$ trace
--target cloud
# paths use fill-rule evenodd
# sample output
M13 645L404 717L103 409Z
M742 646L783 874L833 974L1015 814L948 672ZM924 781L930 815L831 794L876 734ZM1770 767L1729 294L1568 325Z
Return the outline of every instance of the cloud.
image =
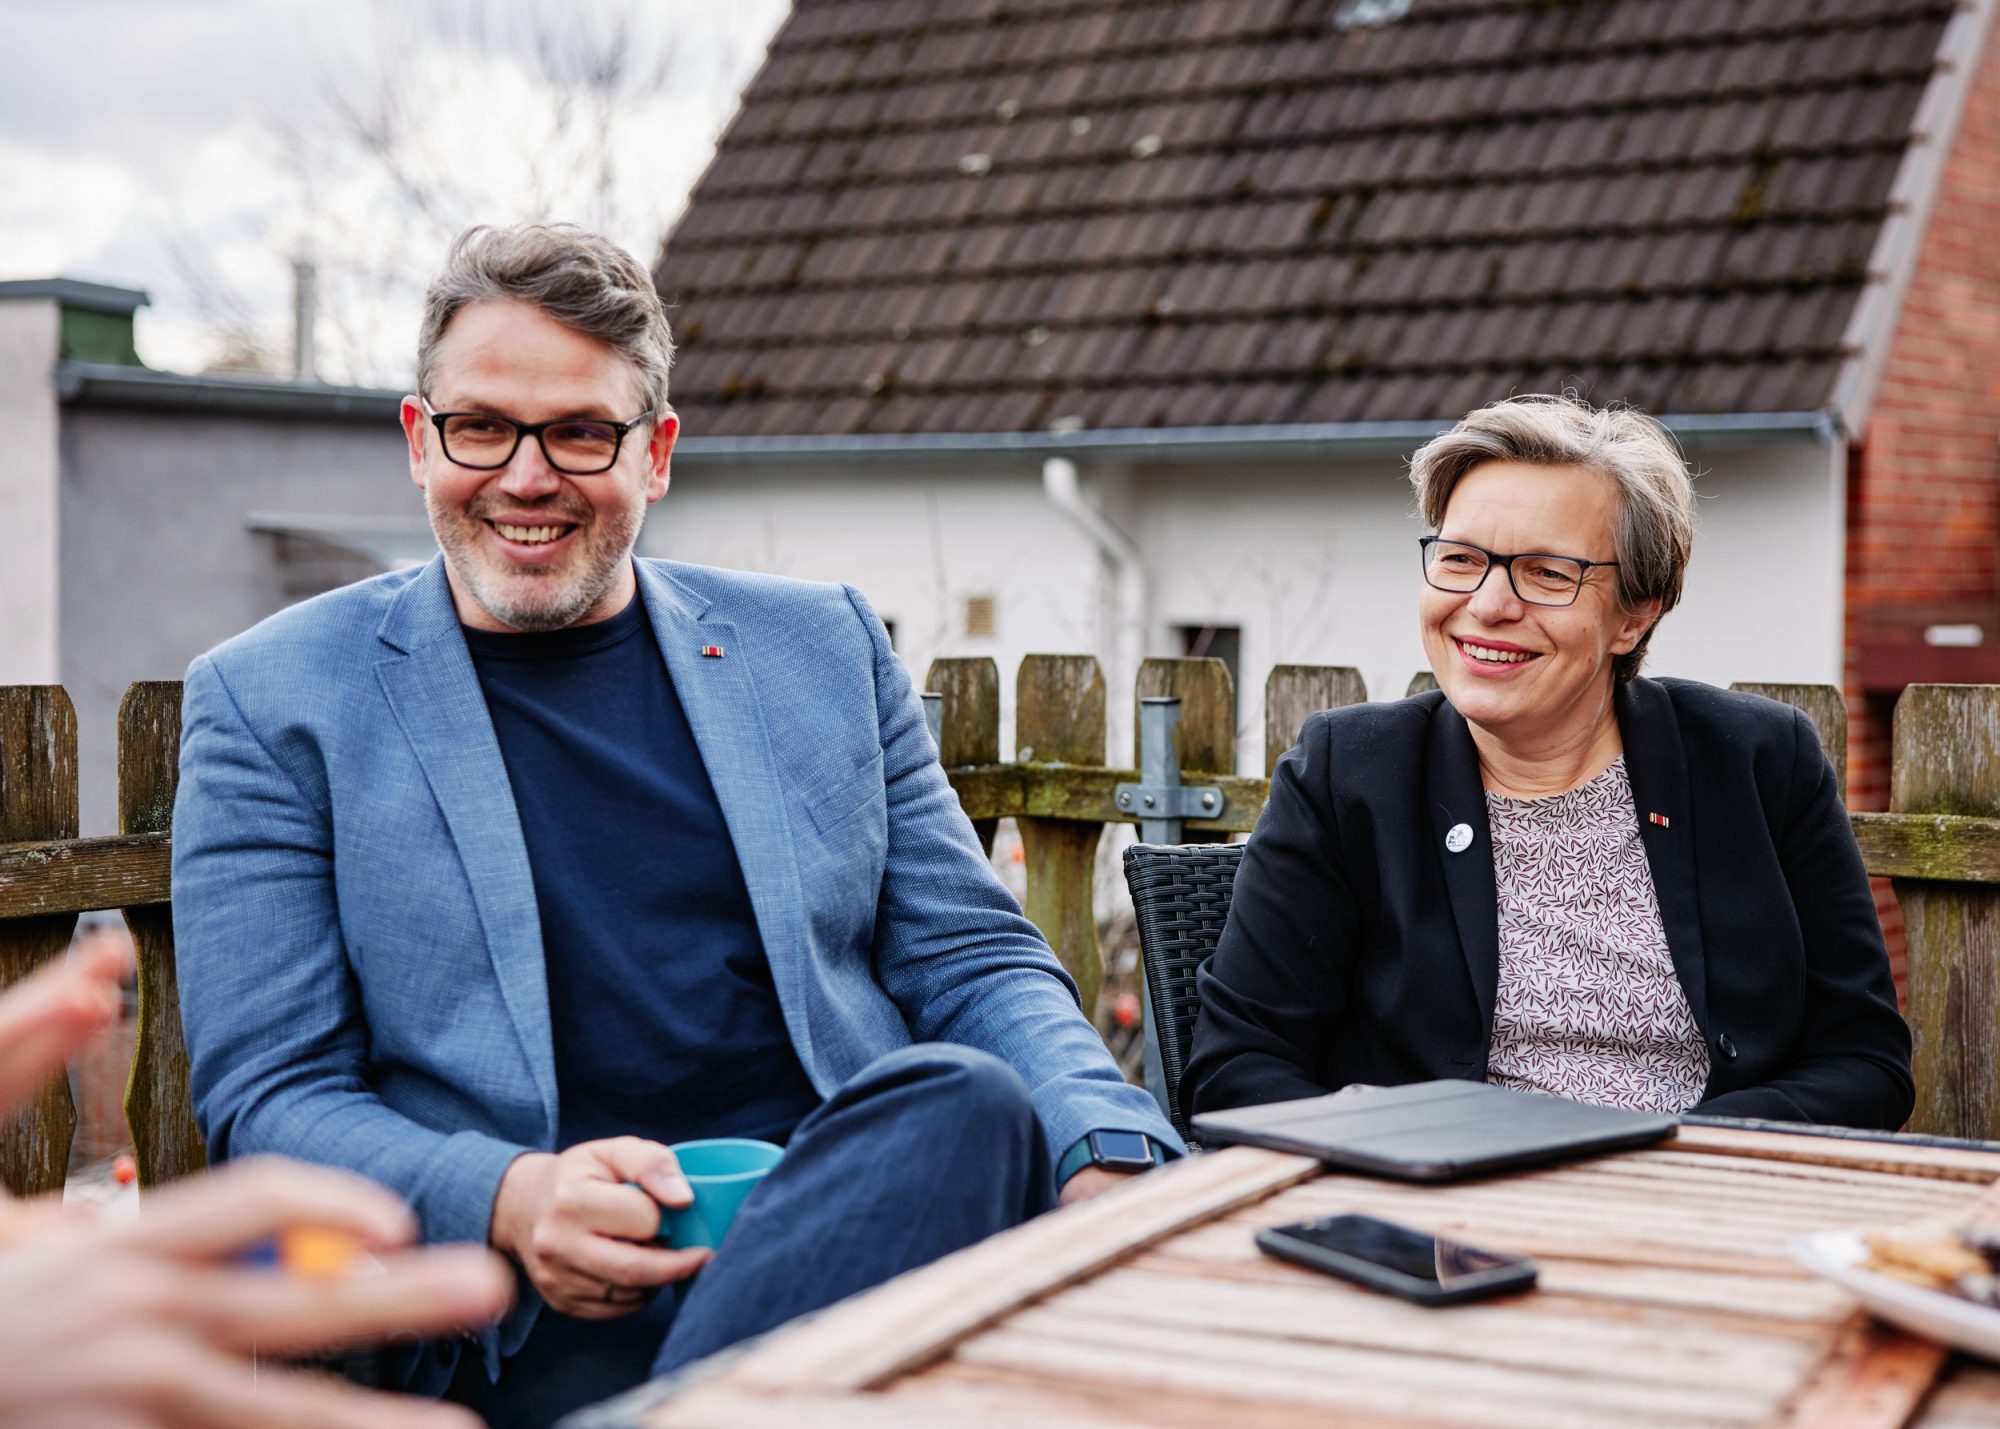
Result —
M140 353L153 364L194 371L249 339L270 350L287 349L292 257L310 251L322 265L323 374L336 379L397 382L408 365L422 280L458 224L547 215L602 225L648 261L787 5L776 0L482 0L482 4L376 0L65 0L0 0L0 193L0 276L82 275L152 290L155 305L139 314ZM641 78L621 96L610 137L611 183L602 186L575 94L561 91L568 44L622 20ZM393 119L399 140L379 151L340 132L341 113ZM670 82L644 87L649 64Z
M86 276L87 256L100 252L141 199L141 185L123 166L101 157L65 155L0 138L0 192L7 196L0 208L0 278L38 277L66 271Z

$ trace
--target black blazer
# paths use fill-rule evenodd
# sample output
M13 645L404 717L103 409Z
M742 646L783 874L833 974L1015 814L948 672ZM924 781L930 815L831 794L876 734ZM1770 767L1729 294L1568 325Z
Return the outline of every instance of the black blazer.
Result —
M1354 1083L1397 1084L1437 1078L1484 1079L1497 988L1499 920L1484 793L1467 722L1438 693L1314 714L1274 773L1269 801L1246 848L1219 948L1197 974L1201 1006L1184 1083L1183 1102L1197 1112L1309 1096ZM1710 1078L1698 1112L1878 1128L1899 1127L1913 1107L1909 1031L1900 1016L1868 880L1831 769L1809 719L1785 705L1684 680L1636 679L1617 692L1615 707L1644 844L1673 962L1710 1054ZM1465 852L1447 852L1446 831L1463 822L1475 832Z

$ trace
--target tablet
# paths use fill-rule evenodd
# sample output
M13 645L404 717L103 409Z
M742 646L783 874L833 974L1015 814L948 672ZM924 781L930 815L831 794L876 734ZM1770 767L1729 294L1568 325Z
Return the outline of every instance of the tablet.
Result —
M1197 1115L1191 1121L1195 1137L1205 1145L1237 1143L1314 1156L1333 1168L1401 1180L1439 1182L1643 1145L1674 1134L1677 1116L1597 1106L1558 1097L1457 1080L1440 1080L1393 1087L1384 1087Z

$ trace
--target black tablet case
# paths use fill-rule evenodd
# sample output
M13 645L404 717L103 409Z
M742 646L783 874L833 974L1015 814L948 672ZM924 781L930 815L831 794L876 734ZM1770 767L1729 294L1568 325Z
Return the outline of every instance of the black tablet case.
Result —
M1191 1120L1195 1137L1205 1145L1237 1143L1314 1156L1334 1168L1401 1180L1439 1182L1643 1145L1674 1134L1678 1117L1596 1106L1557 1097L1456 1080L1439 1080L1200 1114Z

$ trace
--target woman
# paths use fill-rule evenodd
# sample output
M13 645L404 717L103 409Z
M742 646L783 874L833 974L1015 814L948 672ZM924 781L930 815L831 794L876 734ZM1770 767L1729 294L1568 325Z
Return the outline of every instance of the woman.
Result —
M1647 416L1544 395L1481 408L1416 453L1410 474L1427 523L1418 614L1439 693L1315 714L1281 764L1237 878L1229 923L1198 981L1202 1004L1184 1087L1195 1111L1312 1096L1346 1086L1460 1077L1640 1109L1896 1128L1913 1106L1909 1049L1863 864L1813 725L1788 706L1691 682L1636 677L1651 632L1679 598L1693 531L1693 483L1670 437Z

